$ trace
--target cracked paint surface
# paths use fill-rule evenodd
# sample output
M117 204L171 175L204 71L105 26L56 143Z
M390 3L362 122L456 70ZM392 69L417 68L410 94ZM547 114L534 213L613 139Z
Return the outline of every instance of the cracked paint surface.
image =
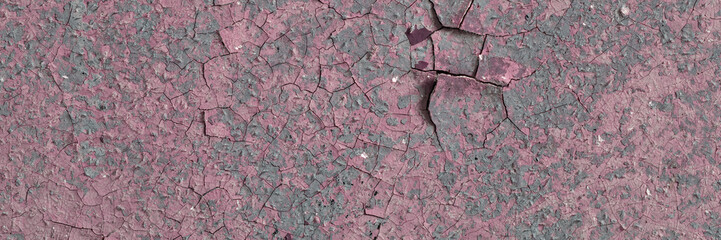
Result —
M595 1L401 0L223 0L37 1L0 1L0 236L7 239L589 239L721 239L721 150L721 78L721 2L710 0Z

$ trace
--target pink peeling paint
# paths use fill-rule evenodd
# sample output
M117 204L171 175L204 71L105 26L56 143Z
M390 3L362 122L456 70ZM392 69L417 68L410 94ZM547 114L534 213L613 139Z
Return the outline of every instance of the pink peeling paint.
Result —
M719 81L721 6L717 1L574 1L524 2L513 1L361 0L281 1L229 0L153 1L7 1L0 4L0 238L13 239L487 239L721 239L718 192L721 188Z

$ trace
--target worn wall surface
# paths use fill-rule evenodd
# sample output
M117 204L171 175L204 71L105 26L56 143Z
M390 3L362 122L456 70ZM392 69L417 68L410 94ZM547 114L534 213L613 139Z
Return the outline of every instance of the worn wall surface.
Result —
M721 239L721 128L721 2L714 0L414 0L47 0L0 0L0 237L10 239L604 239Z

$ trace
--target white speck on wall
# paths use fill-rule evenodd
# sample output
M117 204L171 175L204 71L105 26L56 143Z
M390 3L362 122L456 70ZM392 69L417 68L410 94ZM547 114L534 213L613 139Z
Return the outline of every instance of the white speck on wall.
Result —
M481 54L478 55L480 61L484 60L483 59L483 55Z
M69 78L65 75L60 76L65 79L67 79Z
M360 156L365 159L369 157L368 156L364 151L363 154L362 152Z
M605 141L599 134L597 137L598 144L599 144Z
M621 14L624 16L628 16L630 13L630 8L628 6L624 5L621 8Z
M0 78L0 83L5 81L5 79L1 77Z
M400 79L396 76L397 77L393 77L392 80L392 82L395 83Z
M243 46L241 45L239 45L233 48L236 50L238 50L243 48Z
M651 193L649 189L647 187L646 192L646 193L649 197L651 194Z

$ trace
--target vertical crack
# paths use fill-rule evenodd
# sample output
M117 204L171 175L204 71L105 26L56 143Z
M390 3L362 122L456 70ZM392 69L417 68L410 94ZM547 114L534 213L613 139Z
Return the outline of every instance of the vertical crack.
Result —
M461 28L466 17L472 6L474 1L472 0L470 0L468 5L462 17L460 22L459 23L458 27L459 29Z
M428 116L429 123L430 123L433 128L434 133L436 136L436 141L443 151L443 146L440 141L440 138L438 132L438 128L433 119L433 117L430 109L431 99L435 91L436 86L438 81L436 76L436 78L431 84L430 89L426 103L426 109Z
M511 117L508 111L508 108L505 102L505 95L503 89L501 89L501 101L504 111L505 117L506 115L505 119L509 120L509 121L514 127L517 130L521 133L527 136L517 125L511 118Z
M485 34L483 38L483 39L480 50L478 53L478 58L476 59L477 63L472 75L473 78L476 78L478 75L478 68L480 68L481 61L481 57L485 48L487 41L488 34ZM475 79L478 80L480 81L480 79ZM483 81L482 81L481 82L485 82Z

